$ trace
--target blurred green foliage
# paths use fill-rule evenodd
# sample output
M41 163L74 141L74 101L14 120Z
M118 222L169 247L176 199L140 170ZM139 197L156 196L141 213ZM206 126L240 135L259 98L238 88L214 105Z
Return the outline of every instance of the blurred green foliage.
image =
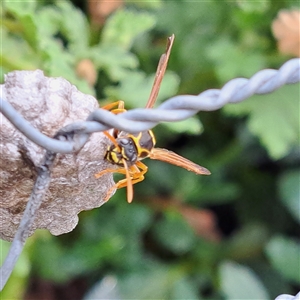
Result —
M255 96L239 104L229 105L217 112L201 113L195 118L176 124L161 124L154 130L160 147L169 148L210 169L213 174L209 177L200 177L179 168L156 161L146 162L149 167L146 179L135 187L134 204L127 205L125 190L118 191L109 203L96 210L81 213L79 226L71 233L56 238L44 231L39 231L31 238L3 294L4 299L20 299L25 292L30 296L30 282L46 281L60 291L76 280L85 281L85 288L78 292L78 298L98 289L98 296L108 297L103 291L102 279L109 275L116 279L117 285L113 288L121 299L272 299L282 293L294 293L300 285L299 271L300 253L298 230L300 220L299 199L300 158L299 151L299 83L266 96ZM158 102L176 94L197 94L208 88L219 88L230 79L237 77L249 77L263 68L277 68L290 57L279 54L271 30L271 24L280 9L299 7L298 1L283 0L245 1L158 1L128 2L113 13L99 29L89 21L87 2L49 1L3 1L1 13L1 81L7 71L42 69L47 76L62 76L74 84L83 92L93 94L102 102L123 99L128 108L144 106L150 91L159 57L164 51L166 37L174 32L176 37L167 72L162 85ZM209 232L199 233L197 225L191 226L191 212L196 213L197 221L205 220L204 210L211 212L222 237L219 241L209 238ZM97 73L97 81L92 85L77 75L76 66L84 59L91 60ZM164 207L162 199L171 199L172 204L182 202L183 206L171 205ZM8 243L1 243L1 257L5 256ZM190 209L189 214L184 214L182 206Z

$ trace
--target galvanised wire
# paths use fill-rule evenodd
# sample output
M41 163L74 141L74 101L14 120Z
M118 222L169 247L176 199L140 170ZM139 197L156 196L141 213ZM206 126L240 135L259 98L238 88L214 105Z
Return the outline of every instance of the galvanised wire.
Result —
M0 98L0 104L1 111L11 122L20 131L28 138L35 143L43 147L47 150L44 157L44 161L39 168L39 173L35 185L16 234L9 252L0 270L0 291L3 289L25 244L25 242L37 211L42 202L51 178L50 175L56 153L70 153L78 150L85 144L88 139L90 134L97 131L102 131L114 128L134 133L150 129L160 122L170 122L183 120L188 118L200 111L211 111L219 109L228 103L235 103L240 102L255 94L262 94L271 93L283 85L288 84L295 83L300 81L300 59L292 59L285 63L278 71L274 70L263 70L257 73L249 79L241 78L234 79L225 84L221 90L215 89L208 90L196 96L188 95L177 96L169 99L155 109L135 109L116 115L106 110L98 109L91 113L86 121L81 121L70 124L59 130L53 138L45 136L33 127L4 99Z
M297 58L287 61L279 70L267 69L260 71L249 79L241 78L234 79L225 84L222 89L211 89L203 92L198 95L182 95L173 97L167 100L155 109L133 109L117 115L101 108L96 110L89 115L86 121L79 121L71 124L61 129L60 134L65 133L66 141L61 141L47 137L34 128L7 102L0 97L0 104L1 112L10 120L13 125L32 141L48 150L60 153L70 153L79 150L86 142L91 133L99 131L103 131L114 128L128 132L135 133L150 129L161 122L171 122L180 121L188 118L200 111L213 111L219 109L228 103L238 103L246 99L255 94L262 94L271 93L283 85L295 83L300 81L300 59ZM76 133L76 139L71 138Z
M3 288L11 274L18 259L21 254L23 249L30 230L36 215L36 213L43 201L45 193L48 189L51 179L51 171L54 164L54 161L57 154L48 150L46 150L42 164L37 168L38 174L33 190L30 197L21 220L17 231L15 235L8 254L0 270L0 274L1 278L0 283L0 292ZM55 136L55 138L59 138L59 136Z

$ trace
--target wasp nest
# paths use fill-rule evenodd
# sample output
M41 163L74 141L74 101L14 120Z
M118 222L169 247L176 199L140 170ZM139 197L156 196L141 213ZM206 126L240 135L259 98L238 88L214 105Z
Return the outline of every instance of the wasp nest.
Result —
M58 154L53 168L51 182L43 202L37 213L31 233L40 228L48 229L54 235L58 235L72 231L78 222L78 213L83 210L88 210L101 206L108 190L113 185L112 176L106 175L97 180L93 175L107 167L107 163L103 159L106 148L106 139L102 133L94 133L78 154ZM41 70L36 71L17 71L9 73L6 77L5 84L0 86L1 96L13 106L27 121L44 134L51 137L62 127L75 121L85 120L89 114L99 106L94 97L79 92L76 88L63 78L46 78ZM0 237L11 242L17 229L37 176L36 167L40 165L45 150L32 142L16 129L4 116L0 114L1 129L0 134L1 146L0 165Z

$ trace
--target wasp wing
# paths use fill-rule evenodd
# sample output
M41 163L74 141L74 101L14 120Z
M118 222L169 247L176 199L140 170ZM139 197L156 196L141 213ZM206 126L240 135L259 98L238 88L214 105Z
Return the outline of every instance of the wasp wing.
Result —
M191 171L197 174L208 175L212 174L211 173L211 172L205 168L196 164L189 160L173 152L166 149L158 148L154 148L151 153L149 157L152 159L163 161L180 167L184 168L189 171Z
M154 105L157 98L162 80L164 76L169 58L175 36L174 34L168 38L168 42L167 44L166 51L160 58L155 77L154 81L149 98L146 105L146 108L152 108Z

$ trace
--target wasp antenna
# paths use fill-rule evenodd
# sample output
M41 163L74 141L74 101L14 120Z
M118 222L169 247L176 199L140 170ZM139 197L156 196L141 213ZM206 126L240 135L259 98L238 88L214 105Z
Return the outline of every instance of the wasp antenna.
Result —
M113 143L116 148L119 148L119 146L115 138L110 134L106 131L104 131L103 134Z
M127 202L130 203L132 202L133 198L133 186L130 174L129 173L128 165L127 164L125 159L122 159L122 163L123 162L126 174L127 184Z
M174 40L175 36L174 34L169 37L168 37L166 50L164 54L161 55L156 72L156 73L154 81L150 94L149 98L146 105L146 108L151 108L153 107L158 95L161 83L165 73L171 50Z

